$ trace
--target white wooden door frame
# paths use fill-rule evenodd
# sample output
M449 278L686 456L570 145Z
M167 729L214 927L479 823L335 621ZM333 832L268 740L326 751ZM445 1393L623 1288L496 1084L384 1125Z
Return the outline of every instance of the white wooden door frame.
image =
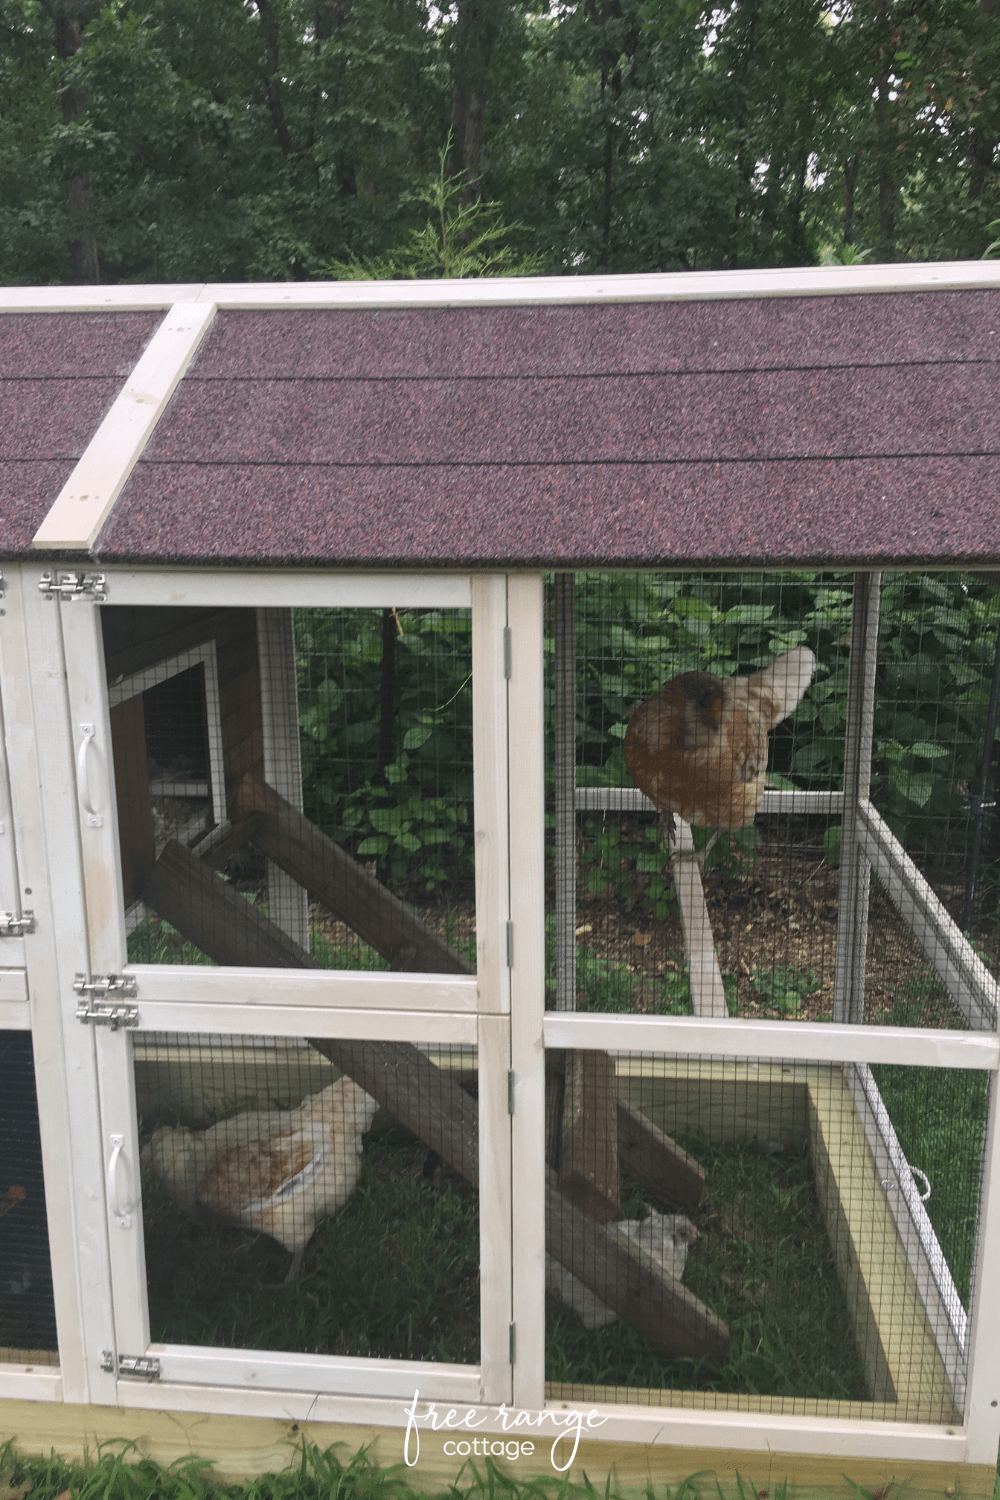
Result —
M71 787L86 914L73 972L128 974L137 980L139 1020L136 1030L85 1029L100 1094L100 1171L89 1179L93 1193L103 1199L106 1239L105 1261L114 1311L114 1336L103 1338L98 1358L102 1375L117 1369L118 1356L156 1352L165 1382L246 1386L267 1382L275 1392L307 1389L337 1395L396 1396L405 1384L441 1399L497 1402L511 1399L510 1323L510 1120L508 1108L510 969L507 961L510 887L507 811L507 580L500 574L465 580L362 580L318 579L312 576L308 595L313 603L383 607L403 595L427 604L472 606L477 976L283 972L278 986L273 971L127 964L109 711L100 623L95 604L50 602L48 621L59 636L66 681L65 707L76 784ZM467 1369L414 1362L320 1359L229 1350L149 1348L131 1037L146 1031L244 1035L331 1036L476 1044L483 1062L480 1086L481 1366ZM301 587L289 594L287 578L258 579L257 605L284 609L304 602ZM199 582L198 604L233 604L230 576ZM190 604L192 592L174 580L169 603ZM108 602L136 602L107 578ZM127 1400L127 1384L118 1382L118 1396ZM58 628L71 615L72 630Z

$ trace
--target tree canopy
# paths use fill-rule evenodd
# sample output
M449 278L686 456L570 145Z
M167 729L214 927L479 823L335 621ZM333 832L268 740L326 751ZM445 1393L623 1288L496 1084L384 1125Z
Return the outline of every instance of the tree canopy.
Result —
M985 253L1000 213L1000 0L562 0L183 0L100 5L97 0L0 0L0 280L9 283L302 279L379 265L381 274L441 274L439 194L447 192L461 245L488 229L508 268L561 274L816 264L823 260L957 259ZM496 264L469 253L455 262L468 275Z

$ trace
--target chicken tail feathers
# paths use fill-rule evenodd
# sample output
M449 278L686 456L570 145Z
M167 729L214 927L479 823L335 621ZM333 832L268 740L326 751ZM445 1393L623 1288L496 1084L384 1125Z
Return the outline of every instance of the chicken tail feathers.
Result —
M807 647L798 647L780 656L767 667L751 675L747 680L751 690L757 689L775 699L777 710L767 727L779 722L794 712L812 680L816 665L815 654Z

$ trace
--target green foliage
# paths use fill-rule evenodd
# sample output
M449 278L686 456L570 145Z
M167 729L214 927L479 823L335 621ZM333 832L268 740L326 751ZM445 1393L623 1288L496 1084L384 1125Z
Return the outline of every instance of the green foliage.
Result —
M82 46L74 57L59 57L52 18L33 0L0 0L0 277L7 282L69 280L75 226L67 206L68 182L87 173L102 277L109 281L287 279L334 275L522 274L536 263L562 274L958 258L984 254L994 237L1000 196L998 177L1000 40L989 9L971 0L890 0L878 9L849 0L831 10L822 0L764 0L723 6L639 0L529 7L516 0L434 7L423 0L366 0L365 5L316 5L311 1L165 0L154 8L81 0ZM427 224L422 192L456 120L472 99L485 109L480 152L476 126L456 154L477 185L456 215L459 239ZM68 87L85 107L79 117L64 122L61 102Z
M467 201L468 186L463 175L447 177L446 164L451 146L451 137L440 153L438 175L409 198L426 205L431 211L424 226L412 230L402 244L380 256L363 260L356 257L328 262L322 272L334 279L356 280L530 275L540 268L538 256L517 254L507 241L523 226L503 224L499 202Z
M387 879L399 884L416 871L422 888L431 891L462 869L471 872L471 625L468 611L401 611L394 617L397 625L388 740L381 735L383 634L380 612L368 610L296 611L295 622L305 812L323 831L364 860L374 859ZM379 766L380 746L391 743L392 757Z
M798 1013L805 997L820 990L821 985L812 969L805 972L782 965L776 965L769 969L754 969L751 976L754 987L765 1004L787 1013Z

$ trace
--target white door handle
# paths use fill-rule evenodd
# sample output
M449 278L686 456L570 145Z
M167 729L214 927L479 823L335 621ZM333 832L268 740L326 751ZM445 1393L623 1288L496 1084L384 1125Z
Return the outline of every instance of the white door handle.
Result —
M118 1161L124 1147L124 1137L119 1134L111 1134L109 1138L112 1148L107 1170L107 1193L109 1208L121 1227L126 1228L131 1227L131 1216L135 1211L137 1204L122 1205L118 1197L117 1186L117 1171Z
M82 736L77 757L77 770L78 792L80 803L87 819L88 827L102 827L102 818L91 803L88 772L88 752L97 732L94 724L82 724L79 726Z

